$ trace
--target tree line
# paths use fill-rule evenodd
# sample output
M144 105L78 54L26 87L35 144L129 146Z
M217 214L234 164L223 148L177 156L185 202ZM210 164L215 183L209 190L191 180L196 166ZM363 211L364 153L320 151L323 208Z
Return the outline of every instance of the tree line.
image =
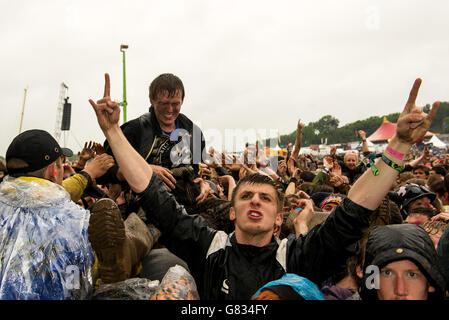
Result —
M304 127L302 136L303 146L308 146L312 144L321 144L327 140L327 144L347 143L359 140L360 138L356 136L356 131L361 130L365 131L368 137L377 130L383 121L385 116L389 122L397 123L400 113L392 113L387 115L377 116L373 116L363 120L359 120L339 127L340 121L331 115L326 115L315 122L311 122ZM449 102L441 102L440 106L429 130L436 133L449 133ZM280 145L287 145L289 142L294 144L296 136L296 128L292 133L280 136ZM429 112L431 105L427 104L423 109L425 113ZM269 140L267 140L265 145L269 145Z

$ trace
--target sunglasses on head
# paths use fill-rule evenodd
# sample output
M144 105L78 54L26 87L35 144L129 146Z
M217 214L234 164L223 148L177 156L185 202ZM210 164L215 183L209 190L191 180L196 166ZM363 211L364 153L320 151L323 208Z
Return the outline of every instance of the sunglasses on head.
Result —
M419 195L419 194L426 193L432 193L431 191L424 186L418 185L413 185L409 187L408 187L407 191L407 195L409 192L411 193Z

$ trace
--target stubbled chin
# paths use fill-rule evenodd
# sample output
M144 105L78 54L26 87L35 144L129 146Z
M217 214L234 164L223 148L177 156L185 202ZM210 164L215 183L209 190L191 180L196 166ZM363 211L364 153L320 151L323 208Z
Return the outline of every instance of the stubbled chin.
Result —
M172 117L174 118L169 118L163 117L162 122L163 124L168 126L169 125L173 124L176 119L177 118Z

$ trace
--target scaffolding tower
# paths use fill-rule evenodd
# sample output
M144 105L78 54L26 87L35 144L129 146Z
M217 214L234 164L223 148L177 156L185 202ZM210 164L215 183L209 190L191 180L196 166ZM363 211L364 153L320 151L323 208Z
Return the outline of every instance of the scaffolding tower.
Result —
M64 83L61 83L60 88L59 96L59 100L57 108L56 116L55 131L54 136L56 140L60 143L61 131L62 117L63 113L63 109L68 90L68 86Z

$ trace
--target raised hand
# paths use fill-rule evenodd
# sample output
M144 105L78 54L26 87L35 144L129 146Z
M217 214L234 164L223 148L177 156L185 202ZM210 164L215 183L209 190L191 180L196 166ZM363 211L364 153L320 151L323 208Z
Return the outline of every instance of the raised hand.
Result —
M114 158L106 153L95 157L93 161L87 164L86 168L84 170L89 173L89 174L92 178L96 178L100 177L106 173L115 163Z
M278 170L280 175L283 176L287 174L287 165L285 160L279 160L278 163Z
M301 122L301 119L299 119L297 124L297 128L298 132L302 132L305 126L305 124Z
M341 176L342 174L342 169L338 162L339 161L333 161L333 165L331 169L330 170L330 175L333 176Z
M366 140L366 135L365 131L361 130L358 130L358 133L362 140Z
M299 235L307 233L309 230L308 226L314 215L313 202L312 200L306 199L300 199L298 202L300 208L302 208L302 209L293 221L296 237L299 237Z
M105 82L104 93L103 98L99 100L95 103L91 98L89 101L96 113L98 122L103 132L107 131L114 126L118 125L120 114L120 109L118 103L111 100L110 93L110 79L109 74L105 73Z
M301 177L301 173L304 172L299 168L295 168L293 172L292 177L296 178L299 181Z
M95 152L94 147L93 149L94 144L91 140L88 144L88 142L85 142L84 146L80 153L80 161L82 161L84 163L93 158L94 158L95 154Z
M428 147L424 147L423 150L423 158L426 159L430 156L430 149L429 151Z
M104 153L105 153L105 149L103 145L99 143L95 143L94 141L94 148L96 155L100 155Z
M334 162L333 158L330 156L325 156L323 159L323 164L326 168L330 170L331 169L333 168Z
M400 142L410 145L410 146L422 139L429 128L432 121L439 107L439 102L434 102L430 111L429 114L424 113L422 107L417 107L415 103L422 80L418 77L415 81L404 109L398 119L395 136L398 138Z

